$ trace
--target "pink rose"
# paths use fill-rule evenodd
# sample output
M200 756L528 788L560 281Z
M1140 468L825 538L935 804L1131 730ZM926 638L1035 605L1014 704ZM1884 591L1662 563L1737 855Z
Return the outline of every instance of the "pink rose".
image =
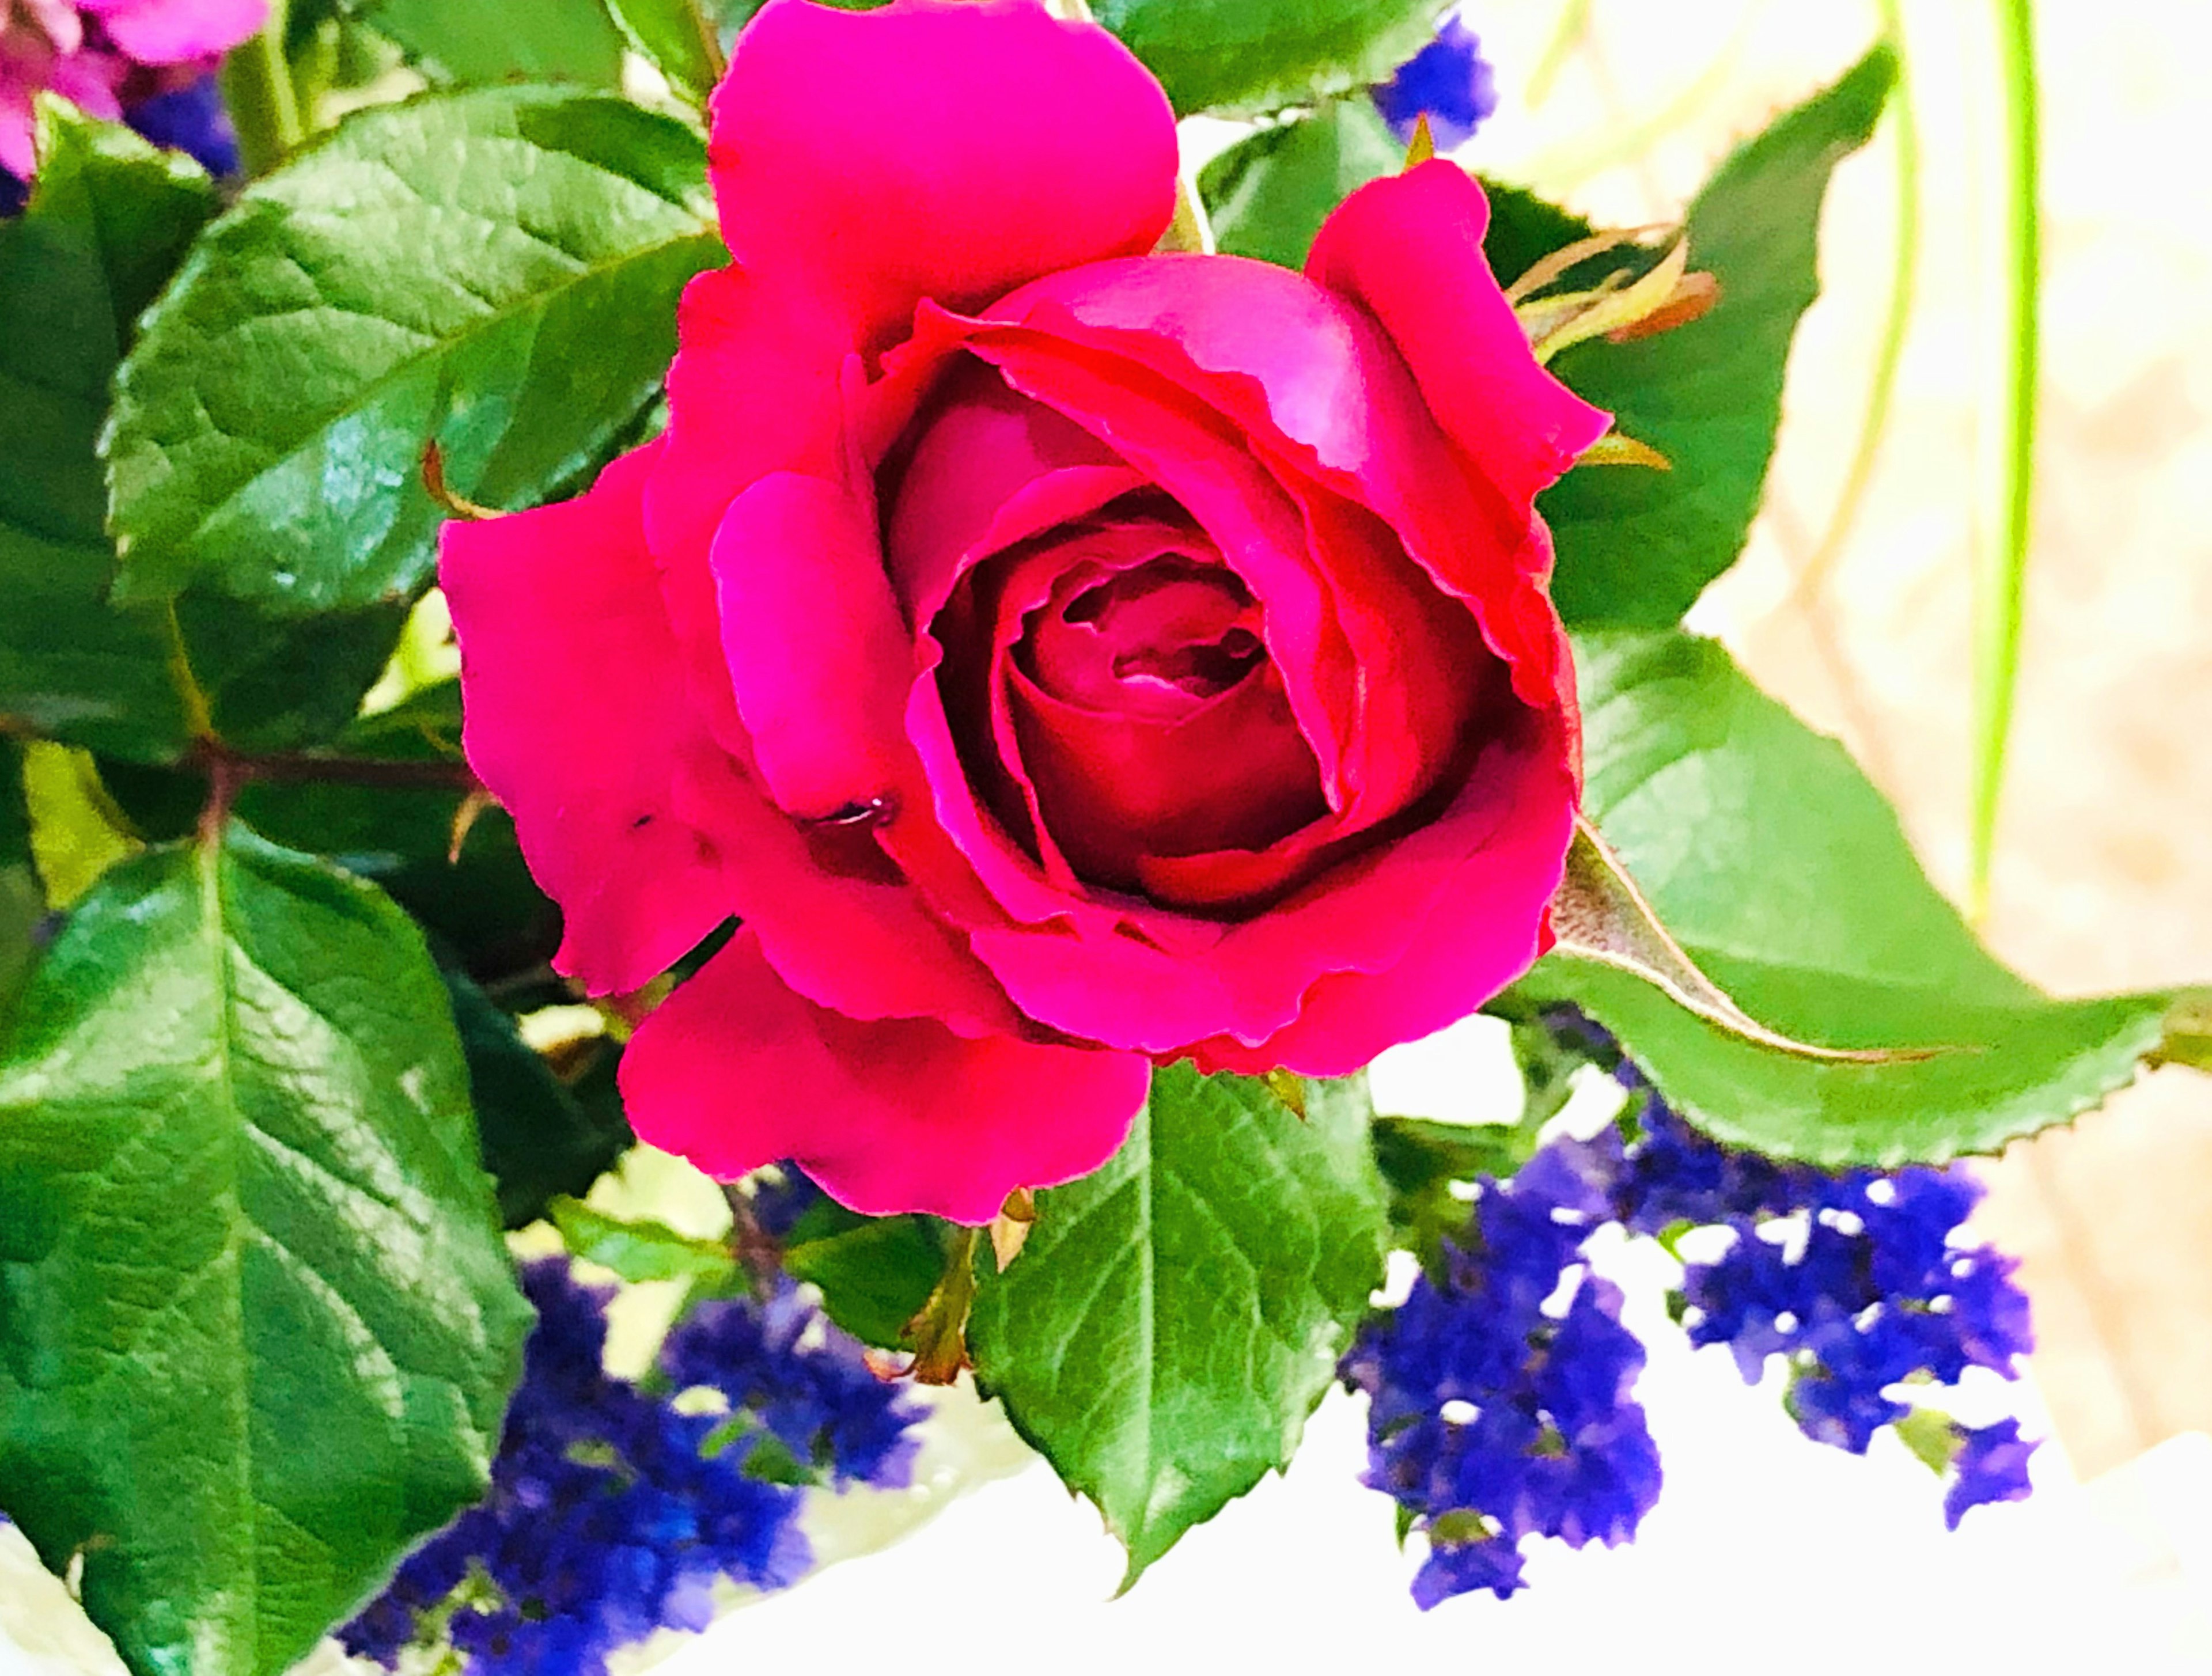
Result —
M1552 548L1531 501L1607 424L1537 366L1481 252L1486 201L1459 167L1433 161L1356 192L1321 233L1304 275L1233 258L1151 255L1174 205L1176 135L1161 90L1110 35L1022 0L904 0L867 14L773 0L746 30L713 108L712 171L734 265L695 280L683 304L668 429L569 504L446 530L442 573L461 641L470 760L514 814L531 865L568 915L559 966L599 992L641 986L734 914L743 928L636 1031L622 1079L637 1133L724 1177L790 1157L855 1209L988 1220L1009 1191L1087 1173L1122 1140L1156 1062L1334 1075L1465 1016L1522 971L1542 946L1578 788L1571 668L1546 586Z
M134 68L211 67L215 58L256 33L265 21L269 0L0 0L0 169L27 180L33 171L33 96L43 89L68 99L90 115L118 120Z

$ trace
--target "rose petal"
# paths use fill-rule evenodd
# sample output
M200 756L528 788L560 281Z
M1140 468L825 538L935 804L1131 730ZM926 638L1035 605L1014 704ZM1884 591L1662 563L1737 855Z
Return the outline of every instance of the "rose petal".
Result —
M657 975L731 914L732 898L717 847L703 830L673 816L672 787L681 762L715 750L687 697L642 534L641 495L658 448L651 444L610 465L592 490L578 500L481 522L449 522L442 531L441 573L461 649L465 752L477 773L511 812L532 873L563 908L566 935L554 963L597 992L632 990Z
M1280 835L1319 821L1325 814L1310 750L1297 732L1275 672L1260 671L1192 715L1170 723L1103 716L1059 702L1016 671L1014 713L1025 764L1036 786L1042 818L1079 874L1094 883L1131 891L1142 888L1151 857L1265 847Z
M835 477L844 472L844 369L853 353L849 337L802 296L779 291L733 268L698 275L685 288L678 316L679 349L668 374L671 419L645 495L645 519L671 621L695 701L719 740L733 753L744 745L727 674L709 555L712 541L732 502L750 484L773 471L794 471Z
M1337 1077L1358 1070L1389 1047L1419 1039L1468 1016L1523 974L1547 946L1545 908L1560 883L1575 803L1573 778L1563 764L1550 786L1533 781L1523 811L1466 859L1436 896L1401 959L1376 972L1348 971L1322 975L1306 994L1296 1020L1255 1048L1227 1036L1194 1046L1192 1054L1202 1070L1262 1073L1279 1067L1312 1076Z
M977 307L1037 275L1152 247L1171 219L1178 157L1173 114L1156 81L1103 28L1054 19L1037 0L906 0L860 13L791 0L770 0L744 29L712 105L711 165L726 239L742 266L830 299L857 341L878 350L905 334L921 299Z
M932 411L915 420L915 440L887 496L885 546L890 568L909 623L920 630L945 605L960 575L986 556L1081 516L1146 482L1103 442L1053 410L1016 393L986 364L963 355L947 372ZM1019 496L1042 503L1025 515L1010 519Z
M933 1017L963 1036L1015 1031L1021 1021L992 975L970 950L963 936L938 916L875 847L873 835L862 829L810 829L780 811L735 763L719 756L687 758L675 780L675 808L679 817L713 835L727 860L731 902L784 981L805 997L858 1019Z
M1041 280L1007 297L988 313L1146 367L1229 418L1303 508L1340 627L1364 674L1362 721L1344 777L1358 793L1342 812L1353 829L1392 816L1425 787L1465 720L1462 707L1436 701L1471 684L1427 673L1431 663L1467 665L1477 649L1465 613L1470 609L1493 650L1527 677L1516 683L1529 702L1542 703L1553 679L1553 642L1547 623L1531 627L1520 597L1534 591L1516 562L1528 538L1529 507L1511 508L1475 481L1425 408L1419 390L1389 340L1362 310L1307 277L1271 264L1234 258L1155 259L1103 264Z
M1444 160L1435 160L1359 188L1333 212L1315 240L1306 266L1308 276L1370 310L1394 341L1418 381L1430 410L1512 508L1526 507L1607 430L1610 416L1581 400L1536 361L1483 252L1490 207L1480 186L1467 171Z
M711 550L725 652L738 707L764 782L782 808L803 817L819 817L860 805L882 803L909 774L914 755L902 729L906 693L914 678L915 651L884 568L871 505L837 483L794 473L775 473L758 480L732 503Z
M1341 861L1265 912L1237 924L1200 920L1161 910L1127 909L1118 916L1073 914L1048 932L1024 926L971 929L970 943L1024 1013L1042 1023L1106 1045L1167 1055L1218 1035L1261 1045L1297 1017L1306 993L1331 972L1383 972L1402 961L1455 875L1522 822L1551 823L1555 809L1571 806L1571 783L1558 723L1529 717L1518 734L1487 745L1451 806L1395 838ZM1503 920L1494 934L1514 944L1526 940L1526 926ZM1531 925L1549 899L1547 890L1525 905Z
M212 58L242 42L263 27L268 15L268 0L76 0L82 9L99 16L110 39L122 52L140 64L167 65Z
M842 1204L869 1216L919 1211L973 1224L989 1222L1014 1188L1047 1187L1090 1172L1116 1150L1146 1095L1150 1066L1139 1057L995 1037L967 1041L927 1020L861 1023L806 1002L780 980L744 930L638 1028L623 1058L620 1076L625 1106L638 1136L726 1180L786 1157L795 1161Z
M1300 511L1228 425L1185 393L1137 366L1079 349L1025 328L980 329L971 342L972 352L999 367L1011 388L1051 406L1104 440L1175 500L1200 525L1265 609L1265 644L1284 677L1290 705L1320 767L1323 790L1331 807L1340 809L1352 794L1340 773L1343 746L1353 731L1359 676L1334 616L1328 591L1314 571Z

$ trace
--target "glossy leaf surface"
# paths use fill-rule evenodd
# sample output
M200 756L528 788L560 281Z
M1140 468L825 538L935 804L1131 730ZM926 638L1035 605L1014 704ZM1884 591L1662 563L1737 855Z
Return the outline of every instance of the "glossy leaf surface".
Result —
M865 1218L824 1197L810 1205L793 1224L784 1243L783 1267L796 1278L816 1284L823 1295L824 1310L836 1324L865 1343L887 1348L899 1348L906 1327L923 1308L945 1267L947 1225L923 1215Z
M674 346L674 303L685 279L724 255L709 222L702 141L684 126L615 100L528 87L436 96L362 112L277 173L255 184L206 234L145 325L122 373L106 448L125 594L158 601L195 582L280 614L307 614L405 599L429 575L439 513L419 480L425 445L438 441L452 487L480 503L514 507L562 493L593 468L655 393Z
M106 601L114 556L102 526L106 495L94 446L115 370L130 340L132 323L217 205L212 185L195 164L151 147L133 134L49 102L40 109L40 179L26 214L0 225L0 714L48 734L131 755L161 757L182 743L185 722L165 668L166 648L157 617L116 611Z
M83 1604L141 1676L277 1676L379 1582L405 1546L481 1493L528 1319L502 1245L468 1108L465 1074L436 974L406 919L368 885L234 828L220 846L177 845L118 865L76 908L0 1032L0 1502L57 1571L81 1556Z
M521 80L568 82L597 88L614 88L620 80L623 40L599 0L526 0L526 3L489 5L457 0L374 0L362 13L374 27L441 76L475 85Z
M1555 952L1513 992L1516 1007L1576 1002L1613 1031L1672 1104L1719 1139L1817 1163L1891 1166L1985 1151L2081 1113L2130 1080L2162 1041L2172 997L2149 994L2061 1002L2045 996L1990 956L1920 871L1893 811L1843 750L1753 686L1717 644L1677 632L1613 632L1579 636L1589 812L1679 943L1752 1017L1793 1038L1836 1048L1937 1049L1921 1059L1874 1064L1820 1062L1744 1040L1620 969Z
M984 1272L968 1337L979 1381L1072 1488L1091 1498L1127 1552L1132 1581L1184 1533L1288 1462L1381 1274L1387 1209L1367 1133L1370 1111L1364 1078L1310 1084L1304 1120L1260 1079L1199 1074L1185 1063L1155 1072L1150 1103L1116 1157L1091 1177L1036 1194L1038 1216L1021 1254L1001 1273Z
M1119 36L1161 81L1180 115L1216 108L1270 110L1307 102L1317 93L1344 92L1384 78L1427 42L1442 5L1436 0L1093 0L1091 9L1097 21Z
M1358 187L1401 168L1407 148L1391 134L1369 98L1356 95L1328 102L1310 114L1291 116L1237 143L1205 166L1199 182L1220 251L1300 269L1316 234L1335 206Z
M1578 393L1615 415L1617 429L1663 454L1672 470L1584 469L1571 472L1539 502L1558 543L1554 598L1571 626L1663 627L1680 619L1708 583L1736 562L1759 507L1779 423L1784 372L1797 321L1818 295L1818 230L1827 185L1835 165L1868 141L1897 77L1894 57L1886 46L1870 54L1834 86L1783 117L1732 155L1692 202L1686 222L1691 265L1717 278L1718 304L1698 320L1620 344L1596 340L1562 352L1551 368ZM1519 269L1499 266L1508 283Z

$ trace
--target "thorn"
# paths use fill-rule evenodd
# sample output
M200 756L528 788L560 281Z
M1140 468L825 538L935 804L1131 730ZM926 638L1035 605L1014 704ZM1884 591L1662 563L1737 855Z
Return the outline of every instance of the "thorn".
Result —
M1583 452L1574 463L1578 466L1640 466L1663 471L1672 471L1672 463L1664 454L1648 445L1617 431L1610 431Z
M1717 276L1709 271L1685 272L1670 296L1661 306L1642 319L1626 324L1607 334L1609 342L1619 344L1653 336L1692 323L1711 312L1721 301L1721 288Z
M1437 157L1437 151L1433 132L1425 112L1418 115L1413 133L1409 141L1402 166L1402 170L1410 170Z
M466 841L477 820L485 812L496 805L496 800L488 790L480 786L468 792L456 807L451 827L449 847L447 858L449 865L458 864Z
M1296 1073L1279 1068L1265 1074L1262 1079L1267 1088L1287 1110L1303 1122L1308 1116L1305 1083L1304 1078Z
M434 439L425 443L421 463L421 476L426 493L447 516L473 521L489 520L507 515L496 509L487 507L462 496L452 489L446 480L441 447Z
M1036 1222L1038 1214L1034 1197L1030 1189L1018 1187L1012 1191L989 1228L990 1238L997 1272L1003 1273L1020 1253Z

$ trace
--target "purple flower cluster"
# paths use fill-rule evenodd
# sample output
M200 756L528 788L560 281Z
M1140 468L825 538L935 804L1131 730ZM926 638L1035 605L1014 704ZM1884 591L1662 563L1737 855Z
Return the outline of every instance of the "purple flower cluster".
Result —
M1480 40L1455 11L1441 23L1436 39L1397 70L1392 79L1374 88L1371 93L1379 113L1401 142L1410 142L1420 118L1426 116L1434 143L1442 151L1464 143L1498 106L1495 71L1481 55Z
M1687 1225L1725 1227L1732 1236L1724 1254L1686 1266L1679 1303L1692 1344L1729 1345L1747 1382L1758 1383L1771 1356L1783 1356L1791 1375L1785 1403L1804 1434L1817 1441L1863 1454L1877 1430L1905 1421L1915 1411L1889 1393L1906 1380L1950 1385L1977 1366L2016 1379L2018 1357L2033 1345L2028 1300L2012 1278L2016 1264L1990 1247L1964 1247L1955 1237L1982 1193L1963 1171L1912 1167L1890 1174L1862 1169L1836 1175L1726 1151L1689 1129L1625 1060L1614 1074L1643 1096L1638 1143L1626 1151L1612 1138L1615 1213L1634 1232L1663 1236ZM1968 1506L2027 1494L2025 1460L2035 1445L2018 1443L2016 1422L2008 1430L1956 1429L1957 1473L1945 1503L1953 1527Z
M1560 1537L1574 1545L1626 1541L1658 1498L1660 1458L1631 1389L1645 1361L1643 1345L1620 1323L1620 1291L1582 1265L1581 1246L1607 1207L1584 1179L1539 1154L1507 1187L1485 1180L1466 1243L1445 1245L1437 1274L1424 1273L1401 1306L1369 1320L1340 1365L1341 1378L1370 1396L1370 1466L1364 1481L1398 1500L1403 1519L1426 1533L1430 1550L1412 1590L1423 1610L1451 1595L1487 1587L1502 1599L1522 1586L1520 1540L1531 1533Z
M817 1460L841 1483L904 1484L915 1446L905 1432L916 1413L864 1372L857 1348L787 1290L763 1307L742 1299L705 1303L669 1337L661 1367L672 1388L665 1396L605 1373L605 1293L577 1284L562 1259L528 1266L523 1282L538 1313L486 1498L410 1555L384 1593L338 1633L348 1651L394 1667L409 1643L447 1639L471 1672L535 1676L605 1676L607 1654L664 1627L700 1630L712 1619L714 1584L722 1577L769 1589L794 1582L811 1559L797 1518ZM701 1386L722 1393L728 1412L712 1403L672 1399Z
M187 154L218 179L235 175L241 166L236 134L222 98L218 77L211 74L153 94L125 107L126 124L153 144Z
M787 1279L764 1306L745 1299L714 1300L700 1305L671 1333L659 1355L659 1371L675 1391L708 1388L720 1394L732 1414L776 1442L811 1483L825 1477L841 1489L857 1483L893 1489L908 1485L919 1441L910 1429L921 1412L866 1368L857 1344L835 1328Z
M1534 1533L1613 1544L1631 1539L1661 1488L1660 1460L1630 1389L1645 1359L1643 1346L1620 1322L1620 1291L1583 1266L1583 1242L1605 1222L1672 1243L1691 1228L1723 1228L1730 1237L1720 1255L1686 1263L1674 1310L1694 1345L1727 1345L1753 1384L1778 1354L1790 1367L1787 1408L1808 1437L1863 1454L1879 1429L1911 1423L1915 1449L1948 1473L1944 1515L1954 1529L1969 1507L2027 1496L2032 1451L2012 1419L1978 1430L1917 1411L1889 1394L1905 1381L1954 1384L1972 1367L2012 1377L2032 1340L2028 1303L2003 1255L1955 1239L1980 1190L1964 1173L1923 1168L1832 1174L1722 1148L1682 1122L1603 1032L1577 1014L1546 1021L1565 1047L1607 1067L1639 1099L1627 1123L1585 1141L1559 1138L1536 1151L1505 1186L1483 1179L1466 1236L1448 1241L1401 1307L1370 1317L1342 1363L1341 1379L1370 1397L1370 1465L1364 1481L1396 1498L1407 1527L1425 1531L1430 1549L1413 1589L1424 1609L1450 1595L1487 1588L1504 1599L1522 1585L1520 1539Z

